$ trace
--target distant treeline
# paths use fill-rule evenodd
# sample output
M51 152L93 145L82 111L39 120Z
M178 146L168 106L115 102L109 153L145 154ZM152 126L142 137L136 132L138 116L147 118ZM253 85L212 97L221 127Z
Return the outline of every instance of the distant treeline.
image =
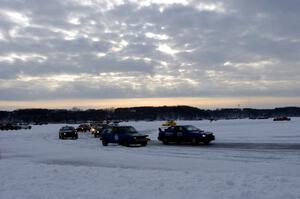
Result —
M257 109L245 108L241 109L237 108L226 109L206 110L188 106L162 106L160 107L139 107L127 108L105 109L96 109L82 110L74 109L70 110L60 109L22 109L11 111L0 111L0 121L11 121L16 122L20 121L25 122L58 123L67 122L65 123L107 120L123 120L127 121L132 120L168 120L172 119L177 120L192 120L209 119L213 120L226 119L236 119L243 118L260 119L284 116L293 117L300 117L300 107L287 107L271 109Z

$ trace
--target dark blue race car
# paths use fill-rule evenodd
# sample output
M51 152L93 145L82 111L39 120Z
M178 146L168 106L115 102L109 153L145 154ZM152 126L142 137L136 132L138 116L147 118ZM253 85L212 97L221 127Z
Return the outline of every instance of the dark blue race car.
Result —
M101 138L103 146L107 146L110 143L117 143L121 145L128 146L130 146L132 144L138 144L142 146L146 146L149 140L147 137L149 136L147 135L145 135L138 132L134 127L130 126L115 126L113 127L109 127L105 129L102 133L102 134Z
M177 125L175 126L171 126L164 130L163 130L159 128L159 133L158 140L162 141L164 144L175 143L179 144L189 142L187 143L197 144L201 143L208 144L213 140L215 140L215 135L214 137L213 133L203 131L191 125Z
M59 133L59 139L65 139L69 138L74 139L78 139L78 135L75 128L71 126L64 126L60 128Z

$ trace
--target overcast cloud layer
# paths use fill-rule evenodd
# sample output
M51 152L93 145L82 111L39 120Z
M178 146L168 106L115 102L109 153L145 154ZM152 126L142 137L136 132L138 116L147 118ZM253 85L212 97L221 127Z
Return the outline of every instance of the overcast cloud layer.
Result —
M228 0L224 1L154 0L44 0L0 0L0 100L32 100L78 98L100 99L105 98L173 97L236 97L255 96L300 97L300 0Z

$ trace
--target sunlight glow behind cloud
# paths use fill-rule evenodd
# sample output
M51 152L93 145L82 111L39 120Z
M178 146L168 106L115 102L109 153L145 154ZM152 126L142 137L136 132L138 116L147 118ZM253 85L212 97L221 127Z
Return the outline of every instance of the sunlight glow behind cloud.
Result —
M172 48L166 44L159 44L158 48L157 49L157 50L167 54L174 55L180 51L178 50L176 50Z

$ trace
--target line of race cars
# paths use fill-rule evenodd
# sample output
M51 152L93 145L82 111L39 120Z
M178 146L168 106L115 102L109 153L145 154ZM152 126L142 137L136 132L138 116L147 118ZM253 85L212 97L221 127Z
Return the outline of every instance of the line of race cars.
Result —
M109 124L107 123L94 123L90 125L88 124L82 124L75 128L72 126L66 126L62 127L59 131L59 139L65 139L69 138L74 139L78 139L78 133L83 132L91 132L95 138L100 138L103 146L106 146L110 143L116 143L120 145L127 146L135 145L146 146L149 140L148 135L142 133L137 131L133 126L120 126L116 123ZM175 143L176 144L189 143L195 145L202 143L207 145L216 138L213 133L202 130L191 125L178 125L173 121L167 121L162 127L158 128L159 131L158 136L158 140L166 145Z
M0 123L0 130L15 130L26 129L30 129L32 128L31 125L30 125L27 123Z

